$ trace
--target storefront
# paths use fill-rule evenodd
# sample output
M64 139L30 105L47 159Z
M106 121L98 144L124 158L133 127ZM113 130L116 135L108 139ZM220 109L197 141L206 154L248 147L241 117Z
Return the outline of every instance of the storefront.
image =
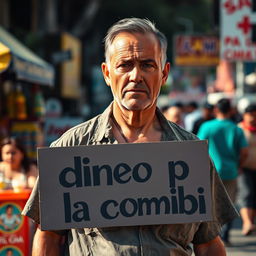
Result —
M36 158L36 148L41 142L42 127L41 126L45 112L44 99L41 91L42 87L47 86L49 89L54 86L54 76L55 74L53 66L49 64L35 54L8 32L4 28L0 27L0 139L6 136L17 136L23 139L30 158Z

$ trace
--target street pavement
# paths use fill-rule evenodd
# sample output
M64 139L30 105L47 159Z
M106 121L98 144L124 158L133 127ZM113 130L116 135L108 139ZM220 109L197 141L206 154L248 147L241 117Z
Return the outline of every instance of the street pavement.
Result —
M239 218L234 221L234 223L233 227L231 231L230 242L231 242L233 246L228 248L226 248L227 254L227 256L252 256L252 255L256 256L256 235L244 236L241 233L241 227L242 223L240 218Z

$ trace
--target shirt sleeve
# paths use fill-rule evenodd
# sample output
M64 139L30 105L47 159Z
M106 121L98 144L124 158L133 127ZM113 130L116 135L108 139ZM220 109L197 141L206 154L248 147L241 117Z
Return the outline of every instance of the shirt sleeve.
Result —
M239 135L240 141L240 148L243 148L248 146L248 143L243 131L240 127L237 127L239 131L239 133L240 137Z
M32 219L35 223L40 224L40 206L39 202L40 198L39 193L39 177L37 177L37 179L32 191L32 192L28 200L25 205L21 214L27 216ZM52 147L56 144L54 143L55 142L51 143L50 147Z
M39 178L37 178L35 185L29 198L25 205L21 214L27 216L33 220L38 224L40 224L40 219L39 202Z
M212 205L213 221L201 223L194 237L193 242L195 244L207 243L219 235L221 226L239 216L224 187L221 180L218 175L212 162L211 163L211 168L212 200Z
M203 123L200 127L198 131L197 137L198 136L201 140L205 139L208 139L208 130L210 130L206 128L206 124Z

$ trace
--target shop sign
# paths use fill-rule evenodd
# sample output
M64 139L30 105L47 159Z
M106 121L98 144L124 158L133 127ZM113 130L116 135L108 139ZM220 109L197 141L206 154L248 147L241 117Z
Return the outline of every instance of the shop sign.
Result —
M51 143L52 142L57 139L65 132L69 129L76 125L77 125L83 122L83 119L79 117L65 117L63 118L47 118L45 121L44 129L45 139L45 145L49 146Z
M186 141L182 142L164 142L84 146L43 148L38 149L38 158L40 182L40 193L41 229L46 230L53 230L75 228L120 226L141 225L185 223L207 221L212 221L210 176L208 150L206 141ZM59 210L56 215L56 206Z
M65 98L77 99L82 96L81 95L81 67L82 59L81 61L82 51L82 45L80 39L73 36L67 33L62 33L61 36L61 49L64 53L65 51L69 52L71 59L68 61L62 62L60 67L61 77L60 76L61 82L61 96Z
M23 143L24 148L25 148L28 155L31 159L36 159L37 155L37 153L36 148L38 144L38 140L41 132L41 129L39 123L35 121L13 121L11 125L11 134L12 136L20 138L20 139Z
M221 18L221 58L231 61L244 61L249 62L256 60L256 15L255 5L253 1L249 0L221 0L220 8Z
M43 67L36 64L28 61L24 61L24 60L16 56L13 56L13 65L14 69L17 73L17 77L20 79L23 79L34 82L41 82L47 84L53 84L54 77L54 73L52 68L48 67L48 68Z
M174 39L174 61L176 66L216 66L219 62L219 39L214 36L204 36L182 35L177 35Z

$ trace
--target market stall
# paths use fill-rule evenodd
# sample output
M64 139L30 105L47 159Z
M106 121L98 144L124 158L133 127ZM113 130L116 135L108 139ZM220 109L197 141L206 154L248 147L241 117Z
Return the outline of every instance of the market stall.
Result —
M54 78L55 74L53 66L42 59L34 53L28 48L2 27L0 25L0 128L0 139L8 135L22 138L24 142L29 155L32 158L36 158L36 147L40 144L42 119L45 113L44 98L41 90L42 86L50 88L54 86Z

